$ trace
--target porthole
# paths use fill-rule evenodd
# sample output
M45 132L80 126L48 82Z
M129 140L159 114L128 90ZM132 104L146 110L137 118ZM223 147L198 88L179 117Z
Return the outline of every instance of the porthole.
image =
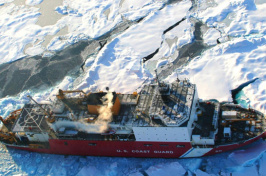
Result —
M160 144L160 146L167 147L169 145L167 144Z
M185 145L176 145L177 148L185 148Z

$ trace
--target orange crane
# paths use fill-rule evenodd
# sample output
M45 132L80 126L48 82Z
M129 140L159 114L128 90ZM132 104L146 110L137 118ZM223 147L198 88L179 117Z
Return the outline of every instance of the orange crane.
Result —
M3 132L0 130L0 138L3 138L3 140L6 140L10 142L10 143L17 142L16 137L15 139L15 134L11 132L7 133Z
M7 124L8 123L5 118L4 120L1 115L0 117L0 121L1 120L3 124Z
M5 119L3 119L1 115L0 117L0 121L1 120L3 124L8 124L9 122L13 123L11 122L14 121L19 115L22 109L19 109L14 111Z
M58 95L56 95L58 99L62 99L61 100L65 98L65 93L79 93L77 92L82 93L83 93L85 97L86 95L86 93L84 91L80 90L68 90L64 91L60 89L59 88L59 92Z

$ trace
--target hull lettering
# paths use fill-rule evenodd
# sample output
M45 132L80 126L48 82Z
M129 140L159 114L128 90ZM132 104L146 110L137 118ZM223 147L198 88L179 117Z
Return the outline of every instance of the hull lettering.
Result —
M132 153L150 153L150 151L148 150L132 150Z
M154 151L154 153L159 154L173 154L175 152L171 151Z

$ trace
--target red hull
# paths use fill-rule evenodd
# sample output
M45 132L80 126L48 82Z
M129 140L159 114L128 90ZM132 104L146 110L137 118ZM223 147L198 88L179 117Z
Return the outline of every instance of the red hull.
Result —
M204 156L213 155L219 153L225 152L231 150L232 150L245 146L254 142L261 138L266 138L266 132L265 132L260 135L244 142L242 143L237 143L229 145L224 145L218 146L214 148L210 151L205 154Z
M193 148L190 142L149 142L115 141L97 141L75 140L69 140L49 139L50 149L44 149L23 147L11 145L6 145L12 148L25 150L33 152L47 153L52 154L74 155L97 156L123 157L138 157L161 158L179 158ZM206 156L228 151L236 149L252 143L261 138L266 138L266 132L243 143L218 146L201 156Z
M47 153L53 154L74 155L99 156L124 157L147 157L170 158L178 158L192 148L191 144L188 142L178 142L180 143L172 142L143 142L121 141L96 141L74 140L66 140L50 139L49 141L50 145L50 149L42 149L30 148L14 146L8 146L13 148L27 150L27 151ZM182 145L182 147L177 147L177 145Z

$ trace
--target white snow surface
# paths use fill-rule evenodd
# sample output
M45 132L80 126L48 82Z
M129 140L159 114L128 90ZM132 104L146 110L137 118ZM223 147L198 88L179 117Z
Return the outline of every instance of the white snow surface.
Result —
M1 7L0 16L1 16L0 23L1 28L0 33L0 56L1 54L0 64L16 60L24 56L25 56L23 50L26 44L32 42L38 38L37 36L41 31L39 26L35 25L38 19L39 13L37 8L33 7L27 8L24 6L16 6L11 3L2 8Z
M192 42L194 36L192 30L191 31L192 26L191 22L187 19L183 21L178 25L171 30L166 33L162 37L163 39L158 52L154 57L146 62L145 65L147 69L153 70L162 66L166 64L166 63L170 63L179 56L179 52L176 50L186 44L188 44Z
M255 78L259 78L260 79L250 85L243 90L248 103L252 107L265 113L266 111L265 83L266 59L265 52L266 50L265 45L266 13L264 13L266 6L265 2L259 3L252 0L233 0L229 1L217 0L211 1L199 0L198 2L199 8L193 13L190 15L202 21L211 27L203 36L205 43L210 44L215 44L216 40L219 36L217 29L221 32L222 43L206 51L187 65L179 74L190 78L192 82L196 83L199 91L199 96L203 99L209 99L214 98L220 101L231 101L230 90L235 88L240 84Z
M26 0L25 3L27 5L34 6L39 4L42 3L43 0Z
M220 32L213 28L212 28L208 29L208 31L203 35L203 39L205 43L209 45L213 45L217 44L217 39L221 38L220 37Z
M250 0L230 0L226 1L222 0L215 0L209 2L205 0L199 0L200 7L197 12L192 15L206 23L210 26L219 28L224 29L224 31L227 35L235 37L244 35L265 34L266 27L265 22L265 3L256 3L256 1ZM205 8L208 2L212 7Z
M266 58L265 54L266 48L266 40L265 36L260 38L253 38L249 39L243 38L239 38L216 46L206 51L200 56L190 62L180 73L183 77L187 77L191 78L191 81L197 85L199 96L203 99L210 99L214 98L220 101L231 101L231 96L230 91L246 81L256 78L260 78L259 79L244 89L246 95L251 101L251 106L263 112L266 110L266 103L265 90L266 66L265 68Z
M182 19L186 14L191 5L191 1L181 1L181 2L168 6L158 12L152 13L139 23L131 27L122 34L118 36L105 46L100 52L87 73L83 82L78 87L78 89L83 89L95 86L102 90L106 87L108 87L112 90L125 93L131 92L137 89L147 77L141 63L142 58L153 52L160 47L162 39L163 31Z
M185 175L186 171L180 163L176 162L172 162L172 163L161 164L149 167L146 171L147 174L151 176L159 176L163 175L165 176L169 176L173 175L174 172L176 176L181 176Z
M192 81L196 83L198 88L200 97L204 99L215 98L221 101L231 100L229 91L242 83L255 78L259 78L259 80L244 89L244 92L251 106L265 113L266 112L265 81L266 58L265 53L265 34L266 24L265 22L266 16L264 12L266 7L265 2L257 3L257 1L247 0L233 0L229 1L217 0L210 2L202 0L204 1L198 1L200 7L192 16L201 20L211 27L215 27L221 31L223 37L231 39L231 40L206 51L196 59L195 59L185 68L181 74L190 77ZM206 43L209 43L209 29L205 35L204 34ZM214 43L214 37L211 42ZM207 9L207 2L209 7Z
M0 59L0 64L14 61L28 55L33 56L42 54L46 51L56 51L61 50L70 45L84 39L92 38L96 38L104 34L112 29L122 21L122 15L125 19L136 20L145 16L162 7L163 3L160 1L149 1L139 0L134 2L126 0L121 4L120 0L81 0L77 1L73 0L64 0L62 6L56 7L55 10L63 16L54 25L40 26L35 24L41 15L42 15L36 5L41 4L43 0L26 0L24 5L16 5L11 1L0 1L0 5L5 4L0 10L1 17L0 22L1 29L0 32L0 55L2 56ZM62 36L56 36L59 31L67 26L68 30L67 33ZM49 41L46 37L46 36L53 36ZM44 43L46 39L48 40Z
M122 0L124 1L120 1L120 6L119 11L123 16L124 17L129 20L137 20L145 16L150 13L159 9L163 6L163 1L157 0L133 0L135 1L129 0Z

